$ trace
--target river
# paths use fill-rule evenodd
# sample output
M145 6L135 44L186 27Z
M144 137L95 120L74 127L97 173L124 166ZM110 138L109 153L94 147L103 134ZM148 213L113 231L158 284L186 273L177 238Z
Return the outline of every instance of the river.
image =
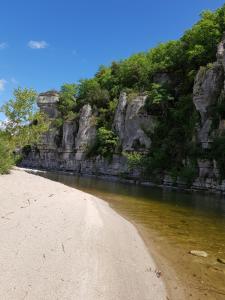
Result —
M50 173L42 173L43 176L97 196L108 202L112 208L135 224L161 269L173 299L178 300L181 294L179 291L182 285L186 299L225 299L225 264L218 262L218 259L225 259L225 199L219 196L199 193L195 192L183 192L157 188L140 186L115 182L89 177L82 177L66 174ZM189 250L205 250L208 254L207 258L193 256L189 254Z

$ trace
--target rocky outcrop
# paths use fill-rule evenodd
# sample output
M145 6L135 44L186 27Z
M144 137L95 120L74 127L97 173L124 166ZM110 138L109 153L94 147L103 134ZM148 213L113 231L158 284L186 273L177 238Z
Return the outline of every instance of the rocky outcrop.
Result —
M88 149L92 147L95 141L96 137L96 130L95 117L89 104L88 104L84 106L83 107L80 114L79 125L79 129L76 137L75 148L76 154L75 159L80 160L84 159L85 155L88 150Z
M127 152L136 151L142 152L148 150L151 145L151 140L147 133L153 132L156 122L156 118L148 114L147 113L144 107L145 105L146 96L137 95L139 96L133 96L130 100L126 93L122 93L119 100L115 115L113 126L120 139L122 150Z
M200 113L201 117L201 122L203 125L209 115L209 111L210 107L216 103L221 92L223 86L224 74L222 63L217 62L208 68L206 67L201 67L196 77L194 86L193 91L193 101L195 105L196 109Z
M100 156L89 158L87 154L91 148L95 145L97 135L96 122L98 116L98 112L88 104L83 106L79 113L79 118L75 121L64 121L62 128L55 127L54 121L59 115L57 108L57 104L59 100L59 94L55 91L40 94L37 100L38 105L42 111L48 115L52 123L48 132L44 134L41 142L36 149L32 149L23 162L23 166L70 171L76 173L102 176L125 177L137 181L141 180L140 171L138 168L129 169L124 152L138 152L142 154L148 151L151 147L152 142L150 137L154 131L157 124L162 116L158 112L157 117L152 110L150 114L145 108L146 95L133 95L122 92L119 98L111 129L117 134L120 145L112 156L110 160ZM200 120L196 126L196 131L192 142L195 141L197 147L201 146L201 151L206 153L210 150L211 144L215 136L221 136L225 131L225 116L220 116L216 124L214 121L213 109L220 103L225 100L225 75L225 36L218 47L217 58L216 62L200 69L195 79L193 90L193 100L196 110L199 114ZM225 179L220 182L219 169L215 160L197 158L198 176L193 183L192 188L197 189L219 191L225 192ZM177 79L165 73L159 73L154 75L153 82L171 87L176 95L177 91L176 82ZM185 187L181 179L175 180L170 174L165 172L160 178L163 185L170 186L178 186Z
M113 128L119 137L121 142L122 140L123 142L124 136L125 124L126 110L128 101L127 100L127 94L123 92L120 95L114 118L113 124Z
M54 91L50 91L45 93L40 93L37 98L37 104L42 112L46 113L50 119L54 119L57 118L58 114L59 114L57 108L57 104L59 100L59 93L58 93Z
M65 121L63 124L63 134L62 143L62 147L64 151L72 152L74 151L75 141L75 135L77 130L77 126L75 122L73 121Z
M203 149L209 149L214 133L212 130L212 121L213 113L212 108L218 104L220 96L224 91L224 67L223 63L224 59L224 51L223 47L224 41L218 45L217 60L214 64L205 67L201 67L196 77L193 90L193 101L195 106L201 117L201 121L197 129L197 134L198 140L201 144Z
M151 144L150 136L146 135L154 130L155 120L153 116L147 114L146 110L144 109L145 101L148 96L138 96L128 102L126 113L125 120L123 144L123 151L145 151L149 149Z
M58 117L57 102L58 104L59 99L59 95L57 92L53 91L49 91L49 92L39 94L37 98L37 104L40 109L40 111L46 114L51 121L52 121ZM53 121L50 126L50 128L48 132L44 133L40 142L38 146L39 148L40 149L47 150L51 151L57 149L58 145L57 146L59 132L58 128L54 126L54 125Z
M48 92L40 94L38 98L38 104L41 111L47 114L52 122L49 131L43 135L41 143L36 150L32 150L30 154L24 159L23 164L25 166L72 171L78 173L93 175L94 174L113 176L117 176L121 174L127 174L131 177L138 176L138 171L128 171L127 160L123 155L114 155L110 161L100 156L87 159L87 153L92 148L96 141L96 113L89 104L83 106L81 110L78 122L72 121L64 121L62 129L55 127L54 121L59 115L57 108L58 94ZM122 151L137 151L142 152L147 150L151 146L151 141L147 133L148 130L154 130L155 122L154 116L148 115L144 108L146 96L134 96L129 98L125 93L121 93L117 108L115 114L112 128L117 134L120 140L122 147Z

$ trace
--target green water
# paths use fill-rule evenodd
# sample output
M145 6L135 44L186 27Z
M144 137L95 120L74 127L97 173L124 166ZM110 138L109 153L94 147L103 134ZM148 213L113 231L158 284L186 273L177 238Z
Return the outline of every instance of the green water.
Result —
M180 260L177 264L177 268L179 272L179 265L183 263L188 278L193 275L193 271L199 273L200 280L204 277L205 282L215 290L216 289L225 293L225 265L217 263L217 258L225 258L225 199L219 196L196 193L181 192L162 189L108 181L100 179L52 173L42 175L50 179L61 182L67 185L95 195L107 201L112 207L132 221L137 225L145 229L147 233L153 231L158 234L159 240L163 238L164 245L170 244L171 258L176 265L176 255ZM188 251L194 249L206 251L210 256L206 259L199 259L191 256ZM200 299L225 299L225 294L206 297ZM148 239L152 238L151 234Z

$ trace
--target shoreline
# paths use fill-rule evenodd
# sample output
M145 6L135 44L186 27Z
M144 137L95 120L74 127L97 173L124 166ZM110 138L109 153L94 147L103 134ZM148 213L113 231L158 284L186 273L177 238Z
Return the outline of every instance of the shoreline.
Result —
M27 173L21 169L14 169L10 175L0 175L0 187L2 195L0 201L0 205L2 209L1 228L1 244L0 257L1 271L0 278L1 282L0 293L0 299L22 299L27 297L31 299L77 299L81 300L98 299L155 299L167 299L167 292L163 280L158 272L157 267L144 242L140 236L135 226L122 217L103 200L60 183Z
M90 174L77 173L75 172L56 169L34 168L25 167L21 166L22 167L18 166L19 169L22 169L33 174L40 172L41 173L52 173L68 175L78 176L90 178L94 178L103 179L110 182L117 182L125 184L133 184L138 186L149 187L153 187L170 191L179 191L187 193L192 193L207 194L211 195L225 198L225 191L218 189L214 188L194 187L196 186L187 187L186 188L184 184L179 185L159 184L149 181L142 181L138 179L129 179L123 178L119 176Z
M153 258L158 270L162 271L162 276L167 292L168 296L167 296L169 300L175 299L178 300L184 300L188 298L186 293L187 289L182 281L178 276L172 265L169 259L163 257L162 253L159 253L158 249L156 244L150 242L147 236L146 231L144 227L139 225L133 220L129 217L122 213L118 210L112 205L108 203L111 208L118 213L121 217L125 219L134 226L145 245L148 251L149 255ZM29 173L34 174L41 176L40 173L48 173L48 170L31 169L21 168ZM76 176L76 174L69 172L58 171L53 173L56 173ZM99 198L101 200L107 203L107 201L103 199ZM92 178L96 176L84 176ZM107 178L109 182L111 178ZM131 182L127 183L131 185ZM152 235L151 238L155 238ZM122 182L125 183L127 182Z
M206 300L216 299L220 300L224 299L225 291L212 286L213 278L205 276L205 270L202 257L190 260L190 254L188 254L189 248L184 248L173 245L168 239L157 231L152 229L150 230L145 228L145 226L138 223L134 220L122 213L113 206L109 205L114 209L123 217L125 218L134 225L145 244L150 254L154 259L156 265L160 268L169 297L169 299L183 300L188 299L193 300L208 299ZM223 272L223 267L219 268L215 267L215 271ZM200 267L201 263L203 267Z
M184 247L180 245L176 245L169 239L159 231L148 227L147 228L131 215L120 210L118 206L104 198L104 195L97 193L93 193L85 189L84 191L103 199L120 215L134 225L145 244L150 254L153 258L162 274L162 277L166 286L166 289L170 300L173 299L179 300L188 299L196 300L204 298L205 299L211 299L215 297L222 300L221 295L224 295L223 289L221 285L221 278L218 278L219 272L223 272L222 266L216 266L214 272L214 263L211 257L208 263L202 259L191 258L188 253L193 246ZM215 280L219 282L216 285L212 284ZM62 174L69 175L67 171ZM41 172L36 169L37 174ZM50 173L47 171L42 171L45 173ZM55 172L61 174L63 172ZM210 272L208 272L208 268L210 268ZM84 190L81 187L80 190Z

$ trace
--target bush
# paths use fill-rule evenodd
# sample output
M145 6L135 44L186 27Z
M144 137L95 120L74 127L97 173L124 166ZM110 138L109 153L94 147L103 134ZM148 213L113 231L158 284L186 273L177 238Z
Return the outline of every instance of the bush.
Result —
M148 91L148 96L145 103L145 107L148 112L154 114L160 113L161 114L165 114L170 104L174 99L174 98L170 93L167 88L163 86L160 84L153 83L151 86L149 93Z
M76 97L78 90L78 85L76 84L64 84L61 88L59 99L59 101L57 105L59 111L60 111L63 118L63 119L67 119L70 118L70 119L76 108L77 103L76 101Z
M109 130L104 127L100 127L97 131L97 135L95 144L90 148L92 149L88 149L87 154L90 158L90 156L100 155L107 158L111 159L113 154L114 154L116 149L118 145L118 138L113 131Z
M118 138L113 131L109 130L104 127L100 127L102 128L99 128L97 133L98 149L98 154L102 155L104 157L111 157L115 151L118 144Z
M109 97L109 92L101 87L97 79L93 78L91 79L80 80L80 82L78 92L78 99L77 99L79 106L81 106L88 103L92 106L96 106L97 108L102 107L107 107L110 98Z
M128 152L124 152L123 155L127 158L128 166L129 170L132 170L138 168L142 168L143 166L143 154L137 152L133 152L129 153Z
M191 186L194 180L197 176L198 175L197 168L196 166L192 165L187 165L183 167L178 173L178 175L181 179L182 180L188 185L186 186Z
M10 170L14 162L13 159L11 150L8 141L7 143L7 139L1 136L0 137L0 174L5 174L9 173Z

